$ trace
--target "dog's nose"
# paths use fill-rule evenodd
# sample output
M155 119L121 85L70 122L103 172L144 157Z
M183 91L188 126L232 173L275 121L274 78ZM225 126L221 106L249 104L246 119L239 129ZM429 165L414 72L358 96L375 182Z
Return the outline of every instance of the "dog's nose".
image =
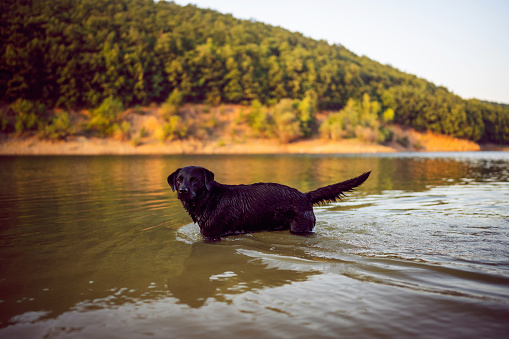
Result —
M188 191L188 189L184 187L183 188L179 188L179 193L187 193Z

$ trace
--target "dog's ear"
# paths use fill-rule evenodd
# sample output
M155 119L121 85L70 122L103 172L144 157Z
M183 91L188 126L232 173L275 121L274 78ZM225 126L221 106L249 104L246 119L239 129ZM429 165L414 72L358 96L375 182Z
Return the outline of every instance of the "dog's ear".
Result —
M171 187L173 192L175 191L176 185L176 179L178 172L182 169L180 168L173 173L168 176L167 181L168 183Z
M204 180L205 186L210 192L210 185L214 180L214 173L204 168L202 168L202 169L204 176Z

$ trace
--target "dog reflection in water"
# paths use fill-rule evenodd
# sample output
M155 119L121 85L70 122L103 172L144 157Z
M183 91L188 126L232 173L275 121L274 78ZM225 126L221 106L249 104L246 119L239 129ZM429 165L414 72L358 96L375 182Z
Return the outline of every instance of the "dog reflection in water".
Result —
M239 252L238 248L226 243L220 243L197 242L192 244L189 252L179 265L180 269L174 272L167 280L167 286L171 293L180 303L185 304L193 308L200 308L208 302L230 302L234 295L262 288L283 286L292 282L308 280L310 275L318 274L318 271L303 270L299 271L293 267L290 271L284 267L268 267L263 260L255 260L250 256ZM177 258L187 251L179 249ZM264 251L268 252L271 245L268 244ZM258 246L263 246L258 242Z

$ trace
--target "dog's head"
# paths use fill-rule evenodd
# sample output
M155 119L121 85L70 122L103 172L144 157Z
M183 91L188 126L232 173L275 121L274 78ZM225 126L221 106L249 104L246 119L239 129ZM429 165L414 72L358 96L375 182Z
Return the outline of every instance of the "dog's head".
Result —
M214 174L205 168L193 166L187 166L189 167L180 168L168 176L167 180L173 191L177 190L177 195L180 200L190 201L201 196L211 189L211 184L214 180Z

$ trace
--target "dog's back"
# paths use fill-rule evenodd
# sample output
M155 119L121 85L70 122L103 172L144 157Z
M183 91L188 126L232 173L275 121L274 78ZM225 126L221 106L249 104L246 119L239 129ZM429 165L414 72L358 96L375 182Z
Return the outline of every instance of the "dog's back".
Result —
M203 221L202 234L207 237L217 237L218 223L222 234L230 234L289 229L291 222L300 211L312 210L312 205L304 194L293 188L284 185L273 183L259 183L248 185L225 185L214 182L209 193L209 207L204 213L208 221Z

